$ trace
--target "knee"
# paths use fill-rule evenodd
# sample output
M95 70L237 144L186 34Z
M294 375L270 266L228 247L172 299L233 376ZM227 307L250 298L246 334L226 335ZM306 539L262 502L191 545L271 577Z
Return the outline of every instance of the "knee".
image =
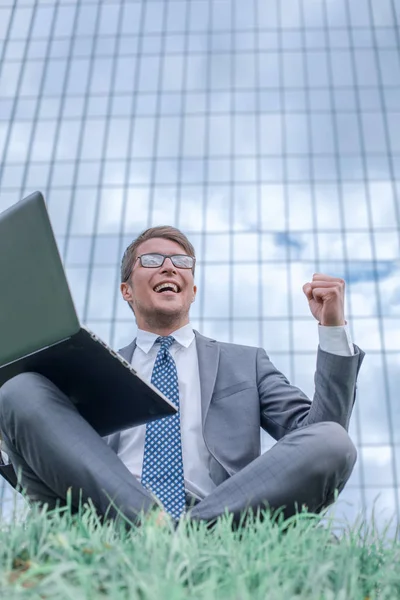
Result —
M349 478L357 459L357 451L348 433L342 426L335 422L324 422L319 424L319 432L321 437L320 450L320 461L318 461L319 467L326 474L330 472L341 474L343 478Z
M37 373L31 372L26 372L15 376L7 381L0 389L0 416L3 420L12 413L14 414L23 411L24 413L34 406L35 398L40 398L40 394L35 394L34 390L41 386L48 381L45 377Z

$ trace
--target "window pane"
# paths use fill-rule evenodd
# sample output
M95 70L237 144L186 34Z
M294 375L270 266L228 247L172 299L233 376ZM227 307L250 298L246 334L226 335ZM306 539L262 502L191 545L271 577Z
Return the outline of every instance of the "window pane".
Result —
M150 33L159 32L162 30L165 4L162 2L150 2L145 5L145 18L144 27L146 32Z
M340 114L336 115L336 124L338 139L339 153L360 153L360 148L359 129L356 114L350 114Z
M281 0L281 15L280 13L282 27L294 28L301 27L301 15L300 11L299 0Z
M280 72L279 55L273 52L268 53L260 53L259 57L258 66L259 71L258 75L258 79L260 83L263 87L272 88L276 88L280 87L280 82L281 76Z
M205 257L204 257L207 262L222 262L220 261L228 262L230 255L230 241L231 237L226 234L217 234L215 235L207 235L205 247Z
M290 185L288 189L289 221L289 226L291 230L313 229L313 213L310 194L307 186L298 186Z
M101 339L106 343L109 344L111 343L110 335L111 336L111 321L99 321L93 320L93 321L89 318L86 322L87 327L97 335ZM131 340L132 341L133 337Z
M75 15L76 7L72 5L62 6L58 8L56 21L54 31L54 37L68 37L72 34Z
M0 39L4 39L6 37L9 25L11 14L11 8L6 8L0 7Z
M338 87L345 86L350 86L354 85L353 71L352 73L350 56L348 52L343 52L338 51L331 53L330 58L332 70L333 80L333 85Z
M242 321L239 319L235 319L233 329L233 343L245 345L250 346L259 346L260 344L259 340L260 336L260 323L257 321L250 321L248 320Z
M201 0L192 0L191 5L190 13L189 30L193 32L203 32L207 31L208 26L209 22L209 3L205 2Z
M49 35L53 17L54 13L54 7L48 6L38 6L35 11L35 15L31 32L32 38L39 37L46 37Z
M150 223L151 226L156 226L161 222L173 223L175 219L177 198L176 187L164 187L154 188L151 196L152 202L151 220Z
M13 98L15 96L21 69L22 69L22 63L18 62L14 62L12 63L5 63L2 70L2 88L1 93L3 97L9 97Z
M400 152L400 139L397 133L399 131L400 123L400 111L393 113L388 113L387 117L388 121L389 134L390 138L391 150L393 152Z
M165 56L163 61L162 72L162 86L165 91L178 91L182 89L183 79L184 60L184 56L177 56Z
M393 464L392 449L388 446L379 446L377 447L361 447L361 459L363 467L364 481L367 486L384 486L393 485Z
M287 52L283 54L283 75L284 85L288 87L304 87L305 82L304 67L304 55L300 53Z
M260 27L264 28L276 26L279 24L277 2L268 2L268 3L263 0L257 0L258 4L258 15Z
M352 25L356 27L371 27L370 17L370 13L368 4L368 0L358 0L356 7L353 3L349 3L350 19Z
M117 188L113 189L103 190L100 203L97 229L99 234L109 234L111 233L118 234L121 227L121 218L124 194L122 188ZM97 207L99 204L99 199L97 199Z
M274 316L287 317L288 313L288 275L286 265L282 264L268 264L262 266L263 297L262 314L266 317Z
M121 158L125 159L127 157L128 149L128 140L130 132L130 128L131 122L126 119L110 119L108 122L107 145L106 150L106 156L109 158Z
M7 150L6 160L16 162L26 162L27 154L32 127L32 123L28 122L14 122L11 130L11 134Z
M205 223L205 213L204 209L205 193L202 187L192 186L188 187L182 186L181 191L181 198L182 198L178 215L177 214L178 220L177 225L183 228L191 231L200 232L204 231Z
M29 33L29 30L32 26L32 22L33 12L32 8L23 8L19 7L15 9L15 13L11 28L10 35L11 38L16 38L23 39L27 37Z
M158 89L160 57L147 56L142 58L140 64L140 70L138 90L142 92L149 91L154 91Z
M236 231L240 230L251 231L255 231L259 225L259 207L260 199L255 186L247 185L240 185L234 190L233 227Z
M397 51L389 50L379 50L379 60L383 86L400 86L400 65L399 56Z
M316 87L321 86L326 87L329 85L328 76L329 70L328 72L327 55L321 52L314 51L306 54L307 66L308 69L309 83L311 87L316 86Z
M92 240L90 237L80 237L70 236L68 246L68 250L66 256L66 262L67 266L83 266L88 264L89 262L91 252Z
M48 61L43 91L43 95L52 95L61 94L63 90L65 78L66 74L67 64L66 60L59 60L55 61Z
M102 156L104 135L105 131L105 121L97 119L85 121L83 139L81 151L81 157L84 159L90 159L99 158Z
M81 235L86 234L93 234L95 213L97 198L97 189L86 188L82 189L78 188L74 193L73 198L73 206L71 226L71 234Z
M199 295L198 302L203 297L204 316L209 318L212 317L214 318L219 317L225 319L229 318L230 277L228 265L208 265L203 267L204 277L202 284L203 291L199 288Z
M235 56L235 60L233 66L233 70L235 78L234 84L237 89L244 88L246 89L254 87L256 74L255 73L255 58L253 54L241 55L240 54Z
M317 327L313 327L313 323L308 320L294 320L292 325L293 329L293 336L294 350L298 352L302 352L306 351L315 352L318 347L319 340Z
M94 266L91 271L90 276L90 288L89 299L87 309L87 318L92 319L111 319L117 279L116 278L116 269L111 267L98 267Z
M86 288L87 286L88 270L87 268L67 267L66 270L66 274L69 285L74 303L79 316L82 318L84 311Z
M262 115L259 123L261 143L261 150L262 154L278 154L282 153L283 147L282 117L282 116L278 113L276 114Z
M106 93L109 91L111 78L111 71L113 67L113 63L111 59L105 58L98 58L91 67L91 82L90 87L91 93Z
M53 188L67 186L71 186L74 176L75 168L74 163L55 163L54 166L52 176L52 184Z
M145 5L139 3L124 3L123 6L122 31L122 34L127 34L138 33L141 27L142 11L146 10L145 9Z
M282 319L277 320L269 319L263 321L263 344L269 353L273 352L276 353L287 352L291 350L291 344L289 335L290 327L289 321Z
M71 190L52 190L48 195L47 202L48 200L48 208L52 226L56 235L66 235L69 219L71 204Z
M293 115L290 114L286 116L286 149L288 153L294 153L309 154L310 150L309 146L308 125L306 116L301 114Z
M364 49L360 50L355 50L355 57L357 76L358 84L362 86L364 85L369 86L367 85L376 86L377 84L377 79L376 64L374 56L372 50Z
M101 7L101 13L99 26L98 30L99 34L105 34L109 35L116 34L120 10L120 6L117 4L103 4Z
M203 157L205 153L205 130L206 122L203 117L194 117L186 116L181 125L183 128L183 157L187 157L198 156Z
M281 230L285 228L286 219L285 198L284 188L279 185L266 185L262 187L261 198L261 212L263 229L270 230Z
M209 190L207 197L206 228L210 231L215 231L222 232L230 229L231 206L227 200L230 196L230 189L224 186L215 186Z
M232 143L231 138L232 133L231 124L231 118L224 116L210 116L209 120L208 131L209 144L207 151L212 156L221 155L225 156L231 154L231 147Z
M238 154L245 154L253 156L257 155L256 140L256 122L253 116L247 116L241 115L241 116L234 118L234 138L235 144L234 151ZM254 166L254 159L252 163Z
M92 36L94 32L97 21L98 12L101 7L94 3L92 4L84 4L79 7L79 11L78 20L76 31L76 35L80 36L83 35Z
M85 94L86 92L89 75L89 61L86 59L80 59L78 60L74 60L70 65L68 81L67 88L67 94Z

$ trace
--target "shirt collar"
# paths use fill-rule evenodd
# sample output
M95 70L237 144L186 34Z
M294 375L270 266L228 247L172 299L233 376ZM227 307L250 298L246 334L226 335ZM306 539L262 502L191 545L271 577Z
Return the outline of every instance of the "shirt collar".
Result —
M148 354L155 342L159 335L154 333L138 329L136 340L136 344L144 353ZM192 342L195 337L193 329L190 323L173 332L171 334L180 345L186 348L188 348Z

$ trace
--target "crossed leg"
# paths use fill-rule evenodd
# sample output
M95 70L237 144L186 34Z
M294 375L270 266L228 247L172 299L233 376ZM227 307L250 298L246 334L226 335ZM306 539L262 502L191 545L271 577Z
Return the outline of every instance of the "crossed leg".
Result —
M191 519L212 521L227 511L233 514L234 521L238 522L244 511L250 509L254 512L261 508L282 509L286 519L293 515L305 505L309 512L318 513L334 501L336 491L341 492L350 476L356 461L357 452L345 429L335 422L320 422L293 431L285 436L269 450L220 485L208 496L194 507L190 512Z
M47 503L50 509L64 502L70 489L73 506L78 507L80 501L86 501L90 498L99 513L115 518L119 511L134 523L139 521L140 512L147 513L157 506L156 500L129 471L115 453L82 417L65 394L43 376L33 373L24 373L7 382L0 390L0 426L8 453L15 469L19 471L21 484L30 500L42 504ZM341 491L350 476L356 460L356 451L346 431L335 422L322 422L299 429L288 434L268 451L217 487L210 495L189 510L189 517L195 520L213 521L228 510L237 522L244 510L268 507L272 509L283 508L285 517L293 515L303 504L312 512L317 512L332 502L336 490Z
M146 512L158 506L155 499L130 472L114 452L97 433L81 416L68 397L46 378L36 373L25 373L15 377L2 386L0 393L0 425L7 452L16 472L20 472L20 483L30 501L42 504L47 503L51 509L58 503L64 503L70 489L72 507L78 507L80 502L90 498L99 514L116 518L119 511L131 521L136 522L142 512Z

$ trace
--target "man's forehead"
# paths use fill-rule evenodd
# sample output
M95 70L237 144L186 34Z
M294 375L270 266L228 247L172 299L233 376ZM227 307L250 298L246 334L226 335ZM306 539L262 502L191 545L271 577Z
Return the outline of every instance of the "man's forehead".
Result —
M185 250L178 243L171 240L166 239L162 238L152 238L145 241L140 244L137 250L137 254L149 253L154 252L167 253L185 253Z

